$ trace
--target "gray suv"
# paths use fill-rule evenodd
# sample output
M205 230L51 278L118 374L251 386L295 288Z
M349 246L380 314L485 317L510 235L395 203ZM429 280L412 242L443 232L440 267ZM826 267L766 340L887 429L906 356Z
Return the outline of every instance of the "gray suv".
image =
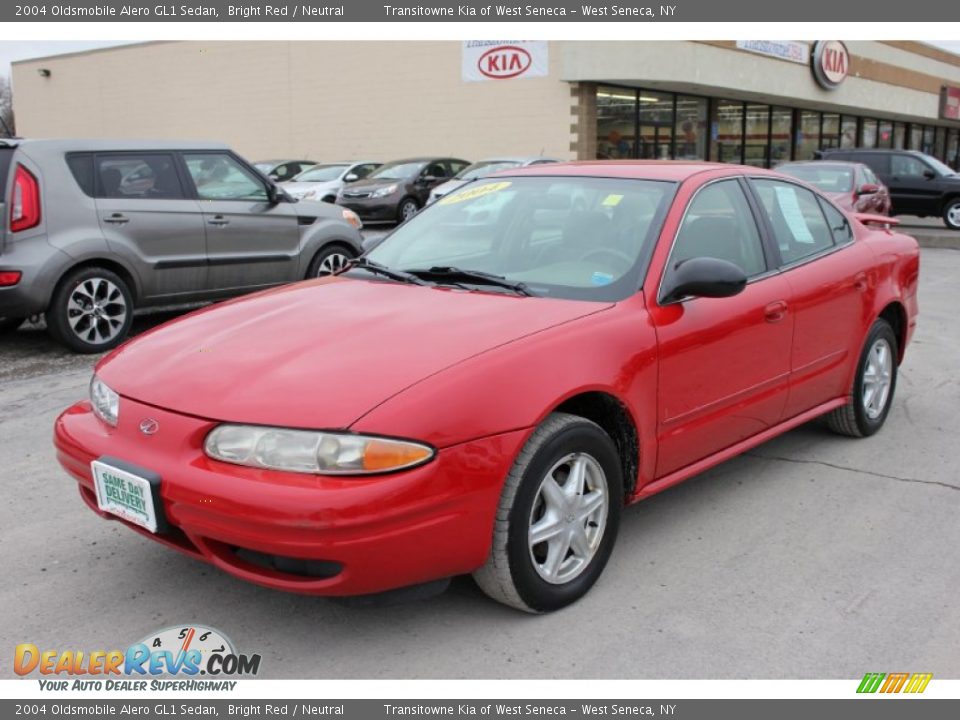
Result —
M4 219L0 232L0 331L15 329L26 318L44 313L51 335L77 352L102 352L119 344L131 327L133 308L219 299L331 272L362 252L359 220L354 213L328 203L296 201L224 145L164 141L0 140L0 210Z

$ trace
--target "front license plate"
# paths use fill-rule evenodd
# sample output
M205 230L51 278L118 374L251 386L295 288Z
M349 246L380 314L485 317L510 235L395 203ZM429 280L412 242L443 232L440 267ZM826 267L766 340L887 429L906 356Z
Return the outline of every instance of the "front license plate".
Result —
M146 478L96 459L91 464L98 506L102 510L156 533L159 528L152 483Z

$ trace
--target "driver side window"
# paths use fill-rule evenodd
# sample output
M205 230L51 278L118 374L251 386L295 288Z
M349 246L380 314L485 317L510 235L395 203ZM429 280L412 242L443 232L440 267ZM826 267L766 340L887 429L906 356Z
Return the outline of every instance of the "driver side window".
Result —
M692 200L677 235L668 266L672 270L686 260L696 257L707 257L720 259L733 263L742 269L748 278L763 273L767 270L760 235L754 218L740 184L735 180L725 180L713 183L701 189Z

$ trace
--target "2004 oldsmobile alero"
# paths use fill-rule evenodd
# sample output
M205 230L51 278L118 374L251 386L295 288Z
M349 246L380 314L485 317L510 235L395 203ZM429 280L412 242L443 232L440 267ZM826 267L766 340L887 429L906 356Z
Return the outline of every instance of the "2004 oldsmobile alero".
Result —
M72 406L56 422L57 455L93 511L241 578L275 588L319 595L365 595L411 586L434 588L453 575L471 573L490 597L525 611L555 611L585 595L601 573L614 545L622 509L821 414L840 433L864 438L881 429L892 403L898 368L916 323L919 256L916 240L890 230L890 218L850 217L802 182L755 168L683 163L586 163L540 166L470 183L416 216L341 275L290 285L199 311L138 337L98 364L87 401Z

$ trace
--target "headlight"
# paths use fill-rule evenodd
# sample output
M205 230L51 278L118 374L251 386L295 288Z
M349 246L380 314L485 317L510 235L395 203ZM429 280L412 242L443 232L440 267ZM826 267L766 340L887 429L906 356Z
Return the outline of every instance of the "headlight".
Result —
M360 475L393 471L414 467L431 460L435 450L423 444L407 441L341 433L334 433L239 425L220 425L208 434L203 448L209 457L225 462L252 467L304 473L331 475Z
M396 192L398 187L397 183L392 185L386 186L373 191L370 196L372 198L380 198L388 196Z
M119 413L119 395L111 389L94 374L90 384L89 391L90 401L95 414L103 421L112 426L117 426Z
M350 209L344 208L342 211L342 218L348 223L358 229L362 229L363 225L359 216Z

